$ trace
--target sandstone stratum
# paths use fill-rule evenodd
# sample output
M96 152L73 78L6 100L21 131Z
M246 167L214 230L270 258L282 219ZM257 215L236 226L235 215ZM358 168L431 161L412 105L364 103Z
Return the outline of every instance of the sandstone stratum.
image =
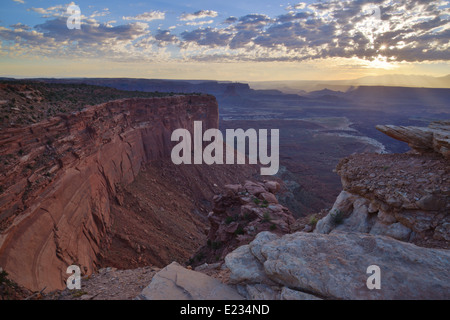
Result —
M197 300L207 299L290 300L347 299L450 299L450 246L450 166L448 154L450 123L445 121L431 123L428 128L384 126L376 127L390 136L408 143L413 150L404 154L354 154L341 160L336 169L341 178L343 189L331 209L295 220L290 209L281 203L284 185L280 179L260 180L257 169L250 166L190 165L175 166L169 159L172 148L171 133L178 128L193 129L194 121L202 121L204 130L218 127L218 104L212 95L193 95L123 99L86 107L81 110L58 115L28 126L6 127L0 134L1 175L0 212L0 271L6 270L13 281L35 293L31 297L54 299L138 299L147 300L174 299ZM82 290L65 291L66 267L73 264L82 266ZM370 290L366 285L367 269L372 264L381 268L381 290Z
M0 135L0 152L2 156L0 184L2 188L0 198L0 266L9 273L11 279L30 290L41 290L45 287L49 290L65 288L66 269L70 264L80 265L83 273L90 274L97 268L98 256L112 226L111 206L122 201L117 186L131 184L147 162L169 157L172 145L169 138L175 128L192 128L193 120L203 121L204 128L218 128L218 107L215 97L206 95L180 96L140 99L124 99L88 107L80 111L54 117L30 126L3 129Z

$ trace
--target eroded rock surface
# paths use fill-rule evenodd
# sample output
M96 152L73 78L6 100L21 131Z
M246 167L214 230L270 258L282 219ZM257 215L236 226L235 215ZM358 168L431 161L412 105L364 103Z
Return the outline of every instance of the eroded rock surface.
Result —
M385 125L378 125L376 128L380 131L395 139L408 143L411 148L421 153L428 152L435 152L444 156L445 158L450 159L450 121L437 121L432 123L426 128L422 127Z
M450 222L450 161L440 156L428 155L394 154L390 155L363 154L351 156L342 160L336 169L341 177L344 191L339 195L335 203L327 216L318 222L315 232L326 233L337 231L359 232L390 236L399 240L410 242L429 247L449 248L449 240L448 226Z
M170 156L172 145L170 138L173 130L179 128L193 129L193 121L203 120L203 128L218 128L218 106L214 97L202 95L157 98L120 100L90 107L76 113L55 117L28 127L4 129L0 134L0 154L8 159L2 165L0 204L0 266L7 270L13 280L31 290L51 290L64 288L64 282L67 277L66 268L73 264L79 265L83 274L90 274L96 267L98 254L112 224L110 212L112 204L123 202L117 192L117 185L126 185L133 181L145 163Z
M280 237L263 231L249 245L238 248L226 257L226 265L231 271L230 282L235 284L243 295L250 299L267 297L271 299L314 299L318 298L335 299L450 299L450 278L448 271L450 264L450 252L446 250L423 248L387 237L356 233L343 233L323 234L298 232ZM365 273L370 265L378 265L381 271L381 290L369 290L366 283L370 274ZM254 270L254 276L249 276L249 270Z
M279 204L275 194L280 190L279 182L273 181L257 182L247 181L242 184L225 185L223 193L216 195L213 199L213 211L209 213L208 217L210 224L210 228L208 236L207 245L199 250L195 258L201 261L193 261L193 263L206 262L212 263L223 260L226 255L237 247L243 245L248 244L259 232L270 230L277 234L282 234L289 233L295 221L289 209Z
M157 273L153 278L151 282L141 293L137 298L143 300L242 300L243 298L236 290L229 286L222 283L218 280L199 272L186 269L174 261L169 265Z

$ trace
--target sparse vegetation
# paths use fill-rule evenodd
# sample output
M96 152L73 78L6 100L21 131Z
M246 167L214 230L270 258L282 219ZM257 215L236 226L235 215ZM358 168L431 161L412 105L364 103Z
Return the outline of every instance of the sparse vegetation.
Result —
M339 225L343 222L344 218L344 213L341 211L337 209L336 208L332 214L331 212L331 216L332 222L334 225Z
M233 216L230 216L226 217L225 222L227 224L229 224L233 222L233 221L237 221L239 217L237 214Z
M309 225L314 226L317 224L318 220L317 216L314 214L310 216L309 219Z
M265 211L267 212L264 212L262 222L270 222L272 220L272 216L271 218L269 211Z
M244 234L244 230L243 230L242 226L238 226L238 227L234 233L236 235L240 235Z
M84 295L88 294L89 293L83 290L77 290L72 293L72 297L77 298L78 298Z
M120 99L131 98L145 98L181 95L186 93L175 93L130 91L114 89L115 88L92 85L71 83L47 83L38 81L22 80L0 80L0 93L9 103L3 105L0 111L0 126L6 127L12 125L26 125L54 116L82 110L85 106L94 105ZM31 92L29 96L25 95L24 91Z

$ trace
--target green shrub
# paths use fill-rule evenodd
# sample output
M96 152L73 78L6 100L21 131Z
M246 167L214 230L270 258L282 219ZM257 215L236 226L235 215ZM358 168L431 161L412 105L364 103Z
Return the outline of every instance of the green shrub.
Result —
M317 216L313 214L313 215L310 216L309 221L309 225L314 226L316 225L318 221Z
M236 235L240 235L244 234L244 231L242 227L240 226L238 226L238 227L234 233Z
M265 212L264 212L262 221L264 222L268 222L272 220L272 219L269 212L267 211Z
M211 248L214 250L216 250L220 248L222 244L220 241L213 241L211 245Z
M335 226L338 225L339 225L343 222L344 218L344 213L341 211L337 209L336 208L332 214L331 212L331 218L332 222Z

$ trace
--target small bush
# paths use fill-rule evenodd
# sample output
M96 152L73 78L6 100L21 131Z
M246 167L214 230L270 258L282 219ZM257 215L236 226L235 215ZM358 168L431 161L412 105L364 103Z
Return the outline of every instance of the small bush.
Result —
M244 234L244 231L242 227L240 226L239 226L234 233L236 235L240 235Z
M337 209L335 209L333 213L331 215L332 222L335 226L338 225L339 225L343 222L344 218L344 213L341 211Z
M213 241L211 245L211 248L214 250L216 250L220 248L222 244L220 241Z
M267 211L263 214L263 218L262 220L263 222L267 222L271 221L272 218L271 217L269 212Z
M270 226L270 230L272 230L272 231L276 229L277 228L275 224L271 224Z
M314 226L317 224L318 220L316 215L312 215L311 217L310 215L309 221L309 225Z

